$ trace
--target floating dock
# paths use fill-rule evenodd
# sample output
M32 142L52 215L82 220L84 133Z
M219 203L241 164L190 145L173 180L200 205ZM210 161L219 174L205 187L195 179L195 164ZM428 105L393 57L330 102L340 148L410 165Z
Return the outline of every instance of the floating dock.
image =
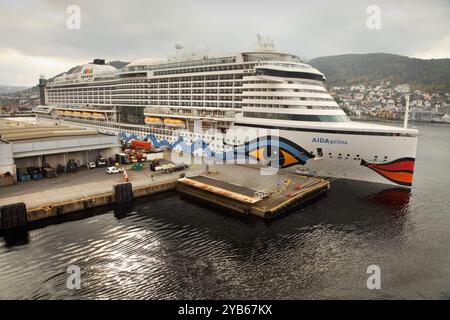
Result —
M248 183L244 186L222 178L224 177L214 177L214 174L202 174L178 179L178 183L177 190L192 197L220 207L244 214L250 214L265 218L272 218L278 216L302 205L309 201L317 198L326 193L330 187L330 183L326 180L303 176L286 174L277 174L277 176L272 178L272 184L269 188L262 189L258 189L249 184L249 179L242 176L234 176L232 180L244 179ZM255 174L254 168L247 168L246 173ZM273 182L277 182L275 188Z

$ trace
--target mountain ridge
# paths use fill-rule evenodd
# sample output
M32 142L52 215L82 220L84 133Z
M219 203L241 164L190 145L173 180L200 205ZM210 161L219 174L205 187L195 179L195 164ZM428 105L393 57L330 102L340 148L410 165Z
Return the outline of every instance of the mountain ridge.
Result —
M318 69L326 75L328 86L342 86L358 84L378 84L382 81L384 82L389 81L393 84L400 84L407 83L411 85L413 89L421 89L432 92L450 92L450 58L434 59L427 59L413 58L396 54L382 53L368 53L366 54L345 54L319 57L310 60L309 64Z
M0 85L0 94L11 94L20 91L26 90L29 87L23 86L16 86L4 85Z

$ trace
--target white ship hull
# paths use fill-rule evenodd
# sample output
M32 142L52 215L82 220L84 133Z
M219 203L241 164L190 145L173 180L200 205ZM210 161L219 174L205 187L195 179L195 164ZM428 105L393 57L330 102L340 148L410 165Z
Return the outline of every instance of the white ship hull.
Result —
M412 185L412 180L413 172L408 172L411 167L411 163L395 168L397 170L382 171L383 165L403 159L407 159L413 163L416 155L417 137L400 137L378 136L350 135L314 133L306 132L301 133L286 131L281 131L280 135L294 142L307 150L313 151L322 148L323 153L323 157L315 157L305 163L301 168L303 174L327 177L334 179L347 179L409 187ZM381 165L378 171L372 169L361 164L364 162ZM299 173L298 166L285 169L293 172ZM346 144L330 144L331 141L346 141Z
M339 179L356 180L411 188L413 180L414 161L416 156L417 136L387 136L372 134L361 134L314 132L291 130L258 129L242 126L236 126L229 130L226 135L212 139L212 135L207 133L202 135L184 130L165 130L164 134L151 133L155 130L145 126L137 126L132 130L124 130L121 124L108 124L96 125L62 120L58 120L64 123L98 129L100 132L119 134L124 140L139 139L151 140L157 146L165 146L178 151L183 150L213 160L217 163L253 163L292 173L327 178L332 180ZM272 157L272 161L269 165L270 157L262 151L258 154L257 150L267 149L268 144L264 141L267 136L271 137L271 152L281 154L284 149L287 161L273 161L279 159ZM256 139L259 138L258 143L245 152L245 143ZM45 118L38 118L43 121L55 121ZM288 151L298 150L299 154L294 154ZM293 149L285 150L286 143ZM226 158L221 153L229 154ZM180 134L183 140L180 144ZM237 151L233 157L233 150ZM287 153L293 154L291 158Z

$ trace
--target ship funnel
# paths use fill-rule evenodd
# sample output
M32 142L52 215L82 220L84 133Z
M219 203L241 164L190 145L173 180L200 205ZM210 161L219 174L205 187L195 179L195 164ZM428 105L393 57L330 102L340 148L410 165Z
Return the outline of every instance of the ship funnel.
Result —
M100 65L105 65L105 59L94 59L93 62L93 64Z

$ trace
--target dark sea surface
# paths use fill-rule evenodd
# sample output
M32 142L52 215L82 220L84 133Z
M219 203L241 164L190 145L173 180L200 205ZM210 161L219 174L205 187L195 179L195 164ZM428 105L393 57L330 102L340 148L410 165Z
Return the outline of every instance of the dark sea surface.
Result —
M428 125L415 125L420 131L414 186L411 193L395 188L358 182L336 181L326 197L288 216L268 222L253 218L239 218L182 198L176 193L162 194L134 203L132 208L122 208L104 212L94 211L72 216L72 221L46 225L18 234L4 234L0 241L0 299L28 298L35 299L81 298L96 299L118 298L129 299L283 299L352 298L415 299L419 298L450 299L450 125ZM68 265L78 265L81 269L81 290L69 290L66 286ZM367 267L374 264L381 268L381 290L367 289Z

